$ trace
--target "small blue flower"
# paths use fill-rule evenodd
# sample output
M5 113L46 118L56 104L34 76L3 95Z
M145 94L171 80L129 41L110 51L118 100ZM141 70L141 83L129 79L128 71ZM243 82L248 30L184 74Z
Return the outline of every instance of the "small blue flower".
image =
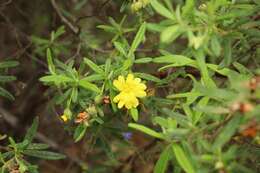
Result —
M122 135L123 136L125 140L130 140L131 139L133 134L131 133L133 132L123 132Z

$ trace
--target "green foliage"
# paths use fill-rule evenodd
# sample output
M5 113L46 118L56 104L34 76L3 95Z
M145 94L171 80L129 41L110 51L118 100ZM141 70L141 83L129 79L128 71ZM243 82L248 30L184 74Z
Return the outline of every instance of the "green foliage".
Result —
M260 145L259 128L260 71L259 58L260 28L259 15L260 3L256 0L177 0L127 0L113 2L118 8L118 15L108 17L106 23L94 22L94 31L82 28L81 33L77 36L78 48L75 55L73 44L62 37L68 34L63 26L52 32L49 39L33 36L31 39L35 47L33 54L45 57L49 70L38 80L49 87L46 93L52 99L50 103L64 110L60 117L64 122L65 129L72 135L75 142L90 139L106 153L108 160L103 164L105 168L92 168L97 172L114 172L109 167L119 166L118 160L122 160L113 140L120 141L120 146L130 143L135 143L134 139L123 141L121 133L126 132L139 131L156 141L155 147L162 154L154 154L152 160L158 160L154 165L154 173L179 172L195 173L222 172L257 172L259 168L259 152L256 146ZM20 172L30 171L35 173L36 167L24 160L24 155L53 160L62 159L63 155L46 151L48 147L43 144L31 143L37 128L37 121L35 121L22 143L17 143L9 137L10 144L7 152L1 153L2 171L9 170L13 164L18 165ZM146 84L146 96L138 99L138 105L130 109L120 108L115 102L114 98L124 90L133 90L131 94L138 94L135 87L121 86L117 87L114 81L120 76L126 76L133 73L136 83ZM11 61L0 63L0 69L14 67L16 63ZM12 95L0 86L0 95L13 99ZM1 83L12 81L14 77L2 75L0 79ZM83 0L78 3L75 9L79 9L89 2ZM132 99L125 96L125 100Z
M18 171L22 173L28 172L32 173L36 173L38 172L38 168L37 166L32 164L26 160L27 156L44 159L50 160L54 160L63 159L66 157L62 154L61 154L49 151L45 151L50 147L48 145L41 143L33 143L33 139L36 134L38 126L39 121L38 118L35 118L32 125L28 130L22 142L17 142L11 137L7 138L9 139L9 145L3 149L6 151L1 151L0 154L0 163L1 173Z

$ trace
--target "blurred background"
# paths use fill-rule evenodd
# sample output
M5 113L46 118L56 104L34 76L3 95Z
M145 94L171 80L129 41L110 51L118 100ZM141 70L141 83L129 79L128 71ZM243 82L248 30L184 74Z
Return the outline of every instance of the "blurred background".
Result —
M43 76L48 69L45 58L45 52L48 45L56 47L59 52L59 59L65 62L69 58L73 58L79 63L85 55L102 57L107 55L112 47L110 35L95 27L100 24L108 23L108 16L112 16L116 20L121 20L123 15L120 11L123 1L117 0L68 0L64 1L46 0L36 0L32 1L24 0L0 0L0 60L17 60L20 64L15 68L10 69L8 74L18 77L16 81L8 84L4 87L15 96L15 101L0 98L0 133L12 136L17 140L22 139L27 129L31 124L34 117L40 116L40 127L36 136L36 141L47 143L53 151L59 152L67 155L67 159L58 161L30 160L34 163L38 163L41 173L72 173L83 172L89 169L91 173L98 172L124 172L147 173L152 172L153 165L159 152L159 148L154 140L145 136L140 133L132 133L118 134L118 136L110 136L104 135L103 139L97 139L93 136L89 135L81 142L74 144L71 133L65 131L63 123L59 117L63 112L62 108L54 107L48 94L43 94L49 89L38 81L39 77ZM66 33L61 36L57 42L48 43L52 32L62 25L65 25ZM129 12L128 21L136 22L137 19ZM147 53L152 52L152 48L143 49ZM1 140L0 145L5 145L7 140ZM120 163L116 161L116 156ZM116 151L117 156L113 155Z

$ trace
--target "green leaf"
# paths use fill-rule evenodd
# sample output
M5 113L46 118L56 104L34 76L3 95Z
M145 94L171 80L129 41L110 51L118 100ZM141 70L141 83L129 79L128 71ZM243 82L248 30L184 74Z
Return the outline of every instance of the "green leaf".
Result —
M190 161L186 155L182 148L179 144L174 143L173 145L172 143L172 148L176 158L178 162L184 171L188 173L195 173L195 171Z
M211 49L215 56L219 57L221 53L221 47L218 37L215 35L213 35L210 42Z
M153 62L156 63L173 63L177 65L182 66L189 64L194 64L195 61L185 56L181 55L177 55L171 54L172 55L167 55L154 58L153 57Z
M221 101L230 101L237 97L237 95L234 91L226 89L221 89L214 87L205 87L201 84L197 83L195 85L196 91L200 92L202 95L207 96L210 98L215 99Z
M64 26L60 26L54 33L53 31L53 37L51 39L53 42L55 40L63 34L65 33L65 27Z
M132 108L131 110L130 108L130 113L132 117L134 120L134 121L138 121L139 114L137 109L136 108Z
M220 133L217 137L213 144L213 150L215 150L220 149L223 145L229 141L231 137L235 134L237 128L239 127L241 119L241 116L237 115L235 115L228 123L226 126L224 126Z
M155 11L161 15L169 19L174 20L175 20L175 18L174 14L165 7L160 3L156 0L151 0L151 4Z
M128 57L132 57L134 53L139 45L144 39L145 37L146 23L144 22L140 27L133 41L128 53Z
M30 156L39 158L49 160L57 160L64 159L65 157L65 155L53 152L47 151L30 150L29 150L25 150L24 149L23 154Z
M55 67L53 61L52 54L50 48L48 48L47 51L47 61L49 70L51 74L55 74Z
M185 127L185 128L189 128L193 127L191 123L188 119L187 116L184 115L180 113L174 111L167 108L162 108L164 109L159 110L163 113L167 115L173 119L176 120L179 125Z
M26 149L29 150L44 150L49 148L49 145L48 144L40 143L31 143L31 145L30 143Z
M215 83L214 82L210 76L209 73L206 62L205 57L205 56L202 49L199 50L195 52L196 61L200 70L202 76L202 80L205 85L211 87L216 87Z
M37 117L35 118L34 118L33 122L30 128L28 129L26 134L24 138L24 141L27 140L29 144L30 143L31 143L37 131L39 123L39 118Z
M182 13L184 17L185 17L193 13L195 8L195 5L194 0L186 0L185 3L185 4L182 9Z
M127 59L123 62L123 66L119 69L115 72L119 72L120 73L125 71L129 69L133 64L133 63L132 59L129 58Z
M0 88L0 96L2 96L8 99L13 100L15 99L12 94L8 92L8 91L1 87Z
M3 61L5 62L0 62L0 70L2 68L6 68L15 67L20 64L18 63L20 62L14 61Z
M117 31L114 27L107 25L98 25L97 28L102 29L107 32L113 33L117 33Z
M85 124L80 124L80 126L79 124L75 130L74 135L73 137L75 142L78 142L79 141L84 137L87 127Z
M85 63L94 71L99 74L104 74L104 72L102 68L101 68L89 59L85 58L84 59L84 63Z
M19 169L20 173L25 173L28 169L28 168L23 160L19 160L17 159L19 167Z
M73 103L77 103L76 102L78 98L78 89L79 88L75 87L73 89L72 87L71 98Z
M113 43L115 47L119 52L125 56L127 56L127 54L123 46L120 42L115 42L117 41L113 42Z
M8 137L9 142L11 147L16 151L17 149L17 145L13 138L12 137Z
M168 160L169 161L171 157L171 153L173 153L169 150L171 149L170 147L166 147L162 153L161 154L158 161L157 161L155 166L154 169L154 173L165 173L167 169L168 164Z
M160 32L166 28L166 27L160 24L154 23L147 23L146 26L147 30L153 32Z
M148 63L152 62L153 59L148 57L144 58L142 58L136 59L134 63L139 64Z
M102 92L101 91L96 85L89 82L87 80L81 79L79 82L79 86L80 86L88 90L94 91L94 92L98 93Z
M151 81L159 83L162 81L160 79L152 75L145 73L134 73L135 76L139 77L148 81Z
M22 150L27 148L29 144L29 141L25 139L26 140L21 141L23 142L17 143L17 148Z
M97 74L94 74L87 76L81 79L82 80L84 80L90 82L104 80L105 79L103 75Z
M175 25L168 27L163 30L160 37L161 38L161 42L165 43L169 43L174 41L175 39L179 37L179 35L184 31L182 31L180 26L178 25Z
M253 73L247 68L243 65L237 62L233 62L235 63L232 63L235 68L242 74L249 75L251 77L253 77Z
M50 82L59 84L60 83L74 82L75 81L71 78L64 75L58 75L54 74L52 75L48 75L40 78L39 80L42 82L48 82L46 83Z
M204 112L199 111L195 111L195 113L193 119L194 124L196 124L200 119L203 113ZM197 106L198 106L202 107L207 105L209 101L209 98L208 97L204 97L199 101Z
M231 39L226 39L228 40L224 40L223 47L224 57L221 63L220 62L220 67L219 67L220 69L226 67L227 67L231 64L232 60L232 46Z
M4 82L3 83L12 81L16 80L16 77L14 76L4 76L0 75L0 82Z
M178 93L169 95L166 97L170 99L181 98L186 97L187 98L191 98L192 97L197 98L202 95L200 92L187 92L185 93Z
M111 60L112 59L108 58L105 63L105 72L106 76L108 76L111 70L110 71L111 67Z
M140 131L153 137L161 139L165 139L164 138L163 134L157 132L149 128L142 125L141 125L134 123L130 123L129 122L128 127L139 130Z

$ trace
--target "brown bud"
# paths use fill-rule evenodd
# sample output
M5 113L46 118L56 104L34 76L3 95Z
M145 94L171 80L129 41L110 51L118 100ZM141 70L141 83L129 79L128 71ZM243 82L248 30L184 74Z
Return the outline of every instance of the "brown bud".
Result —
M230 108L230 109L232 112L241 111L239 112L244 113L251 112L254 108L254 106L250 103L248 103L236 102L232 104Z
M259 132L260 128L260 126L254 118L253 120L252 120L245 125L241 127L242 131L241 129L240 134L244 137L249 137L253 138L256 137L258 132Z
M249 127L245 129L241 132L242 136L246 137L250 137L254 138L257 134L257 130L256 126L251 126L253 127Z
M106 104L110 104L110 97L108 96L104 96L103 99L103 103Z
M248 81L246 85L247 87L248 88L252 90L256 90L257 88L260 84L260 76L257 76L253 78L249 81Z
M244 113L251 112L254 108L252 104L248 103L241 103L240 106L240 112Z
M85 121L89 120L90 117L88 113L86 112L82 112L78 114L75 120L75 123L78 123L76 124L81 123Z
M233 112L235 112L239 110L240 108L240 104L242 103L236 102L234 103L230 106L230 110Z

